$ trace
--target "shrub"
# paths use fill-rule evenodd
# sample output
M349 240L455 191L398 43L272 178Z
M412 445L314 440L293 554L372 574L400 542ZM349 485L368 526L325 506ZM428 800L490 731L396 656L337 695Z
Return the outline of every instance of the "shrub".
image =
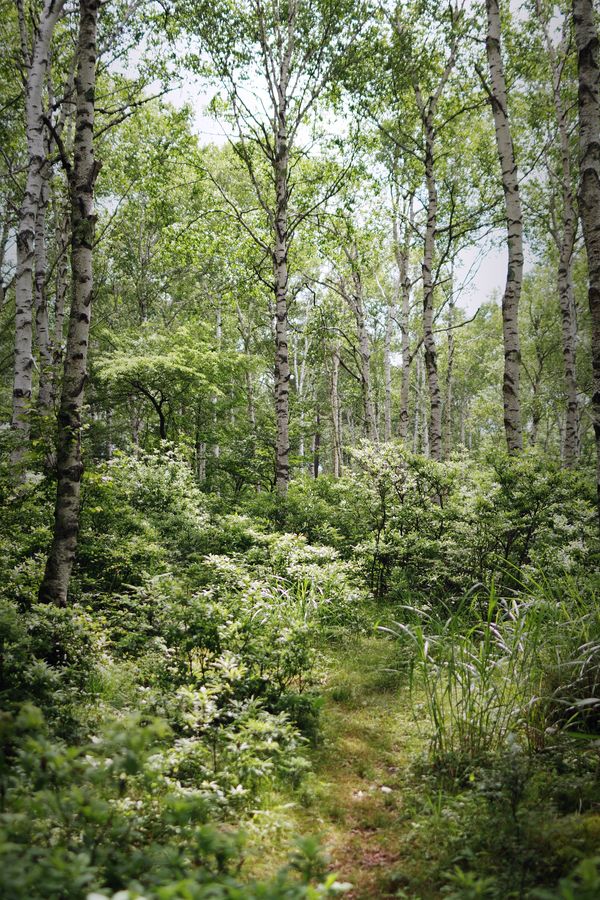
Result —
M511 457L497 450L480 461L458 455L443 464L412 454L402 446L386 445L376 448L367 445L353 453L360 468L356 477L361 489L358 501L367 507L368 513L356 511L356 520L371 523L356 547L356 559L376 595L410 601L419 597L456 602L477 583L488 589L493 580L502 592L519 586L520 579L542 566L548 578L585 570L597 545L593 498L582 476L563 470L533 452Z

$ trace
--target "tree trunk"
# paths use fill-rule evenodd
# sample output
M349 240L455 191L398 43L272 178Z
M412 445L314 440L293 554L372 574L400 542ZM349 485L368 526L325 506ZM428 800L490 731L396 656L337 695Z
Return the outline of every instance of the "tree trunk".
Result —
M408 436L409 417L410 373L411 362L409 321L411 286L408 266L409 262L409 239L413 218L413 198L411 197L409 205L408 220L406 226L406 233L403 241L400 240L397 217L394 217L393 234L396 262L398 271L401 295L400 325L401 331L402 369L400 396L399 435L402 440L406 440Z
M427 401L426 397L427 393L426 376L426 372L424 362L425 353L423 353L423 359L421 367L421 384L420 388L421 408L422 436L422 452L426 457L430 457L430 445L429 420L427 414Z
M415 364L416 375L415 384L415 394L414 415L413 430L412 449L415 454L419 451L420 412L421 369L421 361L420 354L417 352Z
M25 188L20 210L17 232L17 253L15 287L15 345L13 383L12 427L17 433L17 444L12 455L13 462L17 463L22 459L28 443L30 430L29 415L32 393L33 353L33 275L36 220L43 179L43 171L45 163L43 89L49 62L49 50L54 28L62 12L64 0L45 0L36 29L32 53L29 59L26 37L22 34L27 76L25 104L27 147L27 171Z
M276 202L274 225L275 235L273 258L275 298L275 338L276 346L275 375L276 449L275 483L277 492L282 495L286 495L289 481L289 402L290 372L288 350L288 262L289 240L288 228L289 172L289 151L287 129L287 86L288 72L283 70L279 84L279 96L274 167Z
M277 432L276 443L276 489L281 494L286 495L289 479L289 389L290 373L288 353L287 315L288 257L287 236L287 177L278 180L278 212L276 228L276 242L274 254L274 265L276 312L276 352L275 375L275 403Z
M558 275L558 288L561 316L561 328L566 400L565 435L563 458L565 466L571 468L577 464L580 451L580 412L577 387L576 366L577 324L572 268L572 249L574 245L574 233L570 252L567 248L567 240L564 236L561 242Z
M9 212L9 205L7 200L3 215L2 230L0 236L0 312L3 310L6 299L6 294L13 280L10 276L5 282L4 277L4 265L10 236L12 229L12 224Z
M60 407L58 417L58 444L57 465L58 481L53 540L39 596L41 601L66 605L69 583L78 540L82 468L81 451L81 411L84 395L93 286L93 246L96 217L94 207L94 187L99 167L94 155L94 131L96 64L96 40L99 0L80 0L80 14L77 56L75 133L73 166L69 173L72 235L71 256L72 278L72 299Z
M423 333L424 357L430 403L428 428L430 455L436 460L440 460L442 455L442 400L437 367L437 353L433 327L434 301L435 284L433 274L436 247L437 227L438 197L435 168L435 146L436 138L435 117L439 101L456 61L457 44L458 36L454 32L451 39L450 53L444 70L433 94L425 102L420 85L415 82L413 86L423 130L425 179L427 194L427 217L424 244L422 268L423 296Z
M167 439L167 428L166 417L163 411L164 402L161 399L161 402L156 404L155 406L159 419L159 436L162 442ZM213 449L215 457L219 457L219 448L217 444Z
M565 438L562 456L566 467L573 467L578 461L580 450L580 413L577 390L576 367L577 324L573 280L573 258L577 227L577 218L573 193L573 182L569 141L569 122L561 91L564 66L560 63L551 35L548 21L544 19L544 13L541 3L537 0L536 9L542 25L551 72L555 119L560 141L561 170L559 178L562 201L562 216L560 230L553 232L559 254L557 281L562 330L562 348L564 368L566 403ZM561 42L562 52L567 53L566 34Z
M48 202L48 179L44 176L36 219L35 244L35 298L36 336L39 354L39 378L38 409L42 415L46 415L53 409L53 392L52 388L53 370L53 355L50 335L47 298L47 285L46 218Z
M501 167L507 226L508 262L506 285L502 301L504 352L503 401L506 439L509 452L513 453L522 449L522 431L519 392L520 370L520 354L518 316L523 267L523 222L516 162L508 114L506 85L501 55L501 34L499 0L486 0L488 30L486 38L486 49L491 83L490 96L494 119L498 155Z
M577 50L579 86L578 95L579 117L579 160L580 168L579 207L588 263L588 294L592 331L592 415L597 455L597 482L599 510L600 515L600 58L599 34L596 29L593 0L573 0L573 10Z
M331 381L330 398L330 406L332 425L332 469L334 477L340 477L342 473L342 424L341 407L339 391L340 348L337 344L332 349Z
M455 341L453 328L455 307L453 292L453 281L451 278L450 287L450 295L448 311L448 321L447 344L448 355L446 377L446 396L444 430L444 451L446 458L450 454L453 448L453 419L452 415L453 399L453 386Z
M251 427L251 436L253 443L256 436L256 416L254 395L254 391L250 369L247 366L245 374L247 401L247 410L248 420Z
M194 455L195 471L196 477L199 483L204 483L206 479L206 444L202 437L201 426L201 420L200 409L196 411L195 433L195 440Z
M434 295L433 270L437 224L438 199L434 165L434 145L435 135L431 115L424 119L425 143L425 171L427 191L427 218L422 268L423 300L424 359L428 386L430 407L429 416L429 449L431 457L436 460L440 460L442 455L442 401L437 366L437 351L433 329Z
M248 421L251 427L251 438L253 447L256 437L256 413L254 391L251 370L251 354L250 349L251 329L246 326L240 305L236 301L236 309L238 321L238 329L242 338L244 354L247 359L247 364L245 368L246 397Z
M345 293L349 305L354 315L357 329L358 348L360 364L360 379L364 418L364 431L369 440L377 441L378 437L375 411L372 398L371 375L370 363L371 353L370 343L364 313L362 280L360 272L357 267L357 254L355 248L349 253L352 270L352 290Z
M70 221L69 215L66 211L60 223L57 227L56 234L56 239L58 259L56 269L53 351L53 377L52 382L54 403L56 393L56 386L61 366L63 362L64 346L64 333L65 303L68 287L68 256Z
M415 417L413 441L413 452L419 452L428 457L430 456L430 443L427 410L427 395L426 375L423 357L424 353L418 352L416 358L416 384Z
M293 372L294 382L297 400L297 406L299 410L298 433L298 457L300 461L300 469L304 470L305 444L305 413L303 399L303 382L298 361L299 352L297 340L293 342ZM309 462L308 469L312 466Z
M385 393L384 400L384 441L390 441L392 436L392 377L391 354L395 315L396 315L396 295L394 290L387 304L386 315L384 345L384 389Z
M222 345L222 308L219 301L216 310L215 335L217 348L220 352ZM217 433L218 427L218 414L217 410L218 398L215 394L212 398L213 422L215 433ZM213 446L213 455L215 459L220 459L221 453L220 443L217 441ZM166 438L166 423L161 422L161 438Z
M317 407L316 413L315 430L313 435L312 448L312 470L313 478L317 479L319 475L320 465L320 451L321 441L320 418L320 412Z
M532 418L531 445L536 446L538 442L540 423L542 419L542 404L540 400L540 391L542 382L543 364L543 360L540 361L538 354L538 362L534 376L531 380L532 394L531 407L532 405Z

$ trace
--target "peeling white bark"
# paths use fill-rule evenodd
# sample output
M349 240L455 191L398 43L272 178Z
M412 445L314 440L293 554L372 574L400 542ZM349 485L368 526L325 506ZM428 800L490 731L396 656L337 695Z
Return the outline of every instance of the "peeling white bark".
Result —
M49 62L49 51L54 29L62 13L64 0L45 0L35 32L31 55L28 50L22 5L18 4L24 60L27 70L25 103L27 150L27 170L25 187L20 209L17 233L17 257L15 287L15 344L13 382L12 426L18 436L12 459L16 463L21 460L27 448L30 430L29 416L32 394L33 354L33 281L36 221L42 186L45 161L43 89Z
M490 97L495 127L498 157L500 162L505 203L507 231L508 259L507 279L502 301L504 349L503 403L504 411L504 423L508 450L512 453L522 449L522 434L519 389L520 379L520 351L518 315L523 269L523 220L519 189L518 173L508 115L507 92L501 53L501 33L499 0L486 0L487 24L486 48L490 78Z
M72 296L60 407L58 416L57 491L53 540L39 595L41 601L66 606L70 577L78 541L81 479L83 469L81 455L81 412L87 375L87 358L93 291L93 248L96 216L94 204L94 186L100 166L94 156L94 138L97 22L101 0L80 0L80 16L77 55L75 134L73 167L68 171L71 209L71 250Z
M573 0L573 12L577 50L579 86L578 96L579 116L579 163L580 167L579 208L588 262L588 297L592 329L592 371L593 377L592 400L592 414L597 456L597 480L599 511L600 515L600 44L595 19L593 0Z

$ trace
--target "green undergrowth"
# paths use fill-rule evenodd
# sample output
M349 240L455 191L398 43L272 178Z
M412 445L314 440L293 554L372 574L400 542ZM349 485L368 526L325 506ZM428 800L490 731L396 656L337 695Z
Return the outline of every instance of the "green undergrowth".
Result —
M459 775L435 761L436 731L427 712L426 691L411 683L395 642L384 636L361 636L323 653L323 735L310 754L312 773L298 792L274 791L267 808L251 824L249 864L259 877L284 859L295 834L317 836L340 880L352 883L349 899L410 898L417 900L488 898L545 898L555 900L591 900L600 896L597 858L600 843L597 745L586 748L560 741L533 756L514 739L509 739L501 751L482 755Z
M251 858L258 874L268 870L275 860L283 859L292 836L298 833L317 835L327 853L330 867L344 881L352 884L351 899L393 896L402 874L401 843L407 824L403 814L405 773L412 760L424 750L424 739L413 717L403 675L397 671L394 644L375 636L357 636L338 646L322 649L325 674L322 689L324 698L322 736L310 754L313 772L297 794L280 793L273 797L270 814L256 823Z
M443 466L391 447L357 455L358 472L338 481L298 479L285 502L258 495L236 509L200 490L188 465L174 450L116 457L88 469L84 483L80 550L67 609L39 605L36 593L48 544L52 486L42 474L17 485L0 477L0 633L0 893L14 900L206 900L301 900L345 894L354 900L391 897L585 900L600 897L600 616L589 503L577 480L536 458L486 460L482 472L458 458Z
M365 629L369 595L334 548L311 545L303 535L270 532L247 517L216 511L198 489L187 465L173 453L114 458L86 474L80 550L69 607L62 609L38 603L36 594L47 542L51 490L42 477L5 490L10 502L0 513L0 544L3 550L0 595L0 894L15 900L82 900L93 894L154 900L202 900L209 898L303 898L333 896L343 889L326 867L319 845L304 839L258 882L245 866L244 832L257 810L267 811L271 794L281 788L299 790L310 773L309 749L321 735L320 661L317 647Z

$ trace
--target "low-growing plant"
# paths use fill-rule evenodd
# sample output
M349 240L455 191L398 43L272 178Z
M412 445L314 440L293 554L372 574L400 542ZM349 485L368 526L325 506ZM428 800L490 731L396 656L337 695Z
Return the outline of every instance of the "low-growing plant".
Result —
M479 591L465 597L462 604L445 618L439 618L436 611L412 607L407 609L409 622L396 623L388 629L408 646L411 684L426 711L432 732L432 751L434 759L451 767L471 764L488 754L500 751L513 734L525 741L532 750L542 748L558 728L595 733L598 712L597 685L600 681L598 645L598 609L593 600L582 606L573 592L573 582L567 579L564 586L572 592L560 602L544 580L528 579L520 593L507 600L498 597L493 586L483 609Z

